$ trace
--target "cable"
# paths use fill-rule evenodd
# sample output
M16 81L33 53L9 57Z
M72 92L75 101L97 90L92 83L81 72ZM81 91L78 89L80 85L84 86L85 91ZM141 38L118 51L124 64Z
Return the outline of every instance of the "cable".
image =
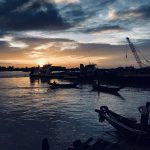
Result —
M150 62L142 53L139 49L137 49L138 51L147 63L150 64Z
M127 66L127 62L128 56L127 52L128 48L127 50L127 43L126 46L126 68Z
M149 65L150 63L150 62L142 53L139 49L137 49L135 45L131 42L129 38L127 38L129 45L129 46L131 49L134 55L137 62L141 68L145 66L145 67L149 67L150 66L146 64L141 61L140 56L141 55L145 62L146 61Z

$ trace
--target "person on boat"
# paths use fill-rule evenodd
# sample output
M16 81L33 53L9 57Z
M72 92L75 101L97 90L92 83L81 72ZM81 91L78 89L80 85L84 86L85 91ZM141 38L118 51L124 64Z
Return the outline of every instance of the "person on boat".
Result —
M141 106L138 108L140 113L141 113L141 123L140 121L141 125L142 130L146 130L148 125L149 116L150 110L150 102L147 102L145 106Z
M56 85L56 81L54 79L53 85Z

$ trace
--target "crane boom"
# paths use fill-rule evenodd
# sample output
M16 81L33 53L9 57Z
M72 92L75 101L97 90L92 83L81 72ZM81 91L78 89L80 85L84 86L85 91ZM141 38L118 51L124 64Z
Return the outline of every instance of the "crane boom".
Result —
M137 63L141 69L142 67L143 69L143 65L140 59L140 57L139 57L137 52L136 49L133 44L128 37L126 38L129 44L129 46L137 62Z

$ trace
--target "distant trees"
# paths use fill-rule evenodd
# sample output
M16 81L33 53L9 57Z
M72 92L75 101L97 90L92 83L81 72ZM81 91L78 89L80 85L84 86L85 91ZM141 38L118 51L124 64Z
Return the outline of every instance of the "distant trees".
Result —
M36 68L38 67L20 67L22 68L12 66L4 67L5 66L0 66L0 71L20 71L29 72L35 69ZM66 67L58 66L52 66L52 71L65 71L66 69Z
M32 70L33 68L34 67L30 68L26 67L20 68L12 66L4 67L5 66L0 66L0 71L23 71L27 72Z

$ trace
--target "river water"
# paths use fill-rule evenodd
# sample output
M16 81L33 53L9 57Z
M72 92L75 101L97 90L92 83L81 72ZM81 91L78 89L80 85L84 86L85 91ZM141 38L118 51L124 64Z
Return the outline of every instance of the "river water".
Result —
M0 144L1 150L41 150L41 142L43 138L47 137L49 141L52 150L65 150L71 145L74 140L78 139L85 140L90 137L94 137L94 139L100 137L110 141L114 142L118 140L116 134L114 133L115 129L108 124L107 122L101 123L98 122L98 115L94 111L94 109L98 108L102 105L107 105L111 109L117 112L126 116L133 116L139 119L140 115L137 109L141 105L145 104L146 101L150 101L150 89L138 88L124 88L120 90L120 96L110 95L111 94L92 92L92 86L89 84L83 84L82 88L76 89L65 89L51 90L48 85L46 81L36 80L32 80L28 77L28 73L16 72L0 72Z

